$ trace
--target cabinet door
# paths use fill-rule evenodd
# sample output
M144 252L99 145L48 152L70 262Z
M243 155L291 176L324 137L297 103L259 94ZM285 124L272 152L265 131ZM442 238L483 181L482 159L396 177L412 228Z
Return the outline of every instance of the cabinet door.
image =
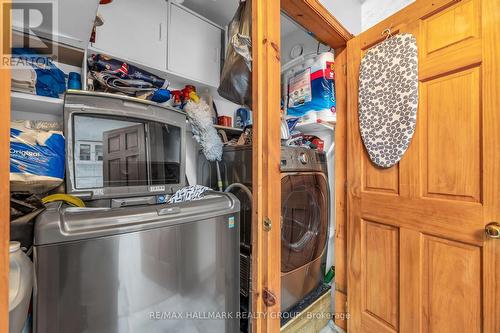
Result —
M23 1L19 0L12 1L13 6L12 17L12 26L14 30L24 32L29 28L30 33L60 43L83 49L87 48L95 18L99 1L97 0L56 0L52 1L40 0ZM29 17L29 23L23 20Z
M170 8L170 12L168 52L168 69L172 72L189 79L193 79L214 86L218 86L220 75L220 59L222 30L218 27L182 7L172 4Z
M162 69L166 69L166 34L168 4L165 0L145 0L141 1L133 0L115 0L110 3L105 5L100 5L98 11L105 23L96 29L96 41L93 45L93 47L104 52L121 59L134 61L155 68Z

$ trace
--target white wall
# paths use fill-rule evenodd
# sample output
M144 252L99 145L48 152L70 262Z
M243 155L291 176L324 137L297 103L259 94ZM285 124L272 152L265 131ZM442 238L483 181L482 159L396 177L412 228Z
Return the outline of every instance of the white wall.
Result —
M290 52L294 46L299 45L303 46L303 55L305 55L317 52L318 42L312 36L308 35L303 29L298 29L290 33L285 36L281 36L281 62L282 66L289 62L292 58L290 56ZM320 45L320 52L326 51L330 48L324 45Z
M361 7L361 0L320 0L323 6L331 12L348 31L355 35L360 34L362 26Z
M416 0L365 0L361 7L361 13L362 31L366 30L388 17L415 1Z
M416 0L319 0L340 22L345 28L353 34L357 35L361 32L366 30L403 8Z

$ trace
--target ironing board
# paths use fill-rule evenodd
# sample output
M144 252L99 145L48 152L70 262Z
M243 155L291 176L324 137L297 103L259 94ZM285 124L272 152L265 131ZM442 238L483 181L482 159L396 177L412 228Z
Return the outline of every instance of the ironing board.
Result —
M388 168L399 162L406 151L416 128L418 101L418 56L416 39L413 35L404 33L389 37L384 41L368 50L361 62L359 81L359 124L362 139L371 160L375 165L384 168Z

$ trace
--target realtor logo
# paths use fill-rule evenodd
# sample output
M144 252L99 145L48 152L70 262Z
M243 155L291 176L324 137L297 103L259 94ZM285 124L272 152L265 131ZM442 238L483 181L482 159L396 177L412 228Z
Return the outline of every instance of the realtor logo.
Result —
M2 52L1 67L12 67L12 61L19 63L19 52L12 52L12 48L19 49L29 49L30 61L33 61L33 57L38 56L40 57L34 61L43 64L45 59L57 60L57 48L52 41L56 42L55 37L57 18L57 3L51 0L35 1L26 1L18 0L11 3L3 3L1 10L3 30L2 41ZM9 24L12 28L12 34L10 37L7 32Z

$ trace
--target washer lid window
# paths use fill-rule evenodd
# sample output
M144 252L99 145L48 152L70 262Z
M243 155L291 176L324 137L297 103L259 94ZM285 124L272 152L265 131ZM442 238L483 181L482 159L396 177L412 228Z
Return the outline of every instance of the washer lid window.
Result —
M291 174L285 175L282 179L282 219L281 236L282 240L281 255L281 271L284 273L289 272L302 266L318 258L322 253L324 249L326 240L328 223L327 190L327 183L325 177L321 174Z

